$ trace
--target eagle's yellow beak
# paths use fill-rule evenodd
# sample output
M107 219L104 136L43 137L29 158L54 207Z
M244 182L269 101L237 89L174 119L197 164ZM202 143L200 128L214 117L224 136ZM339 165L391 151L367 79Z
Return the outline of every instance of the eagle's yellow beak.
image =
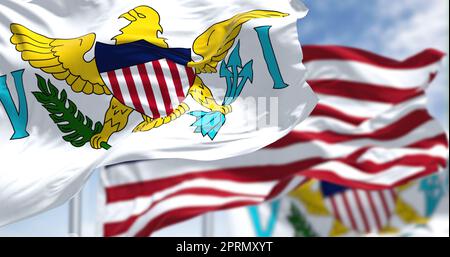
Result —
M132 9L130 11L119 16L119 20L121 18L123 18L129 21L133 22L140 18L146 18L146 16L140 13L136 12L136 10Z
M139 6L119 16L119 18L123 18L128 20L131 21L135 21L139 19L156 19L159 23L159 14L152 8L148 6Z

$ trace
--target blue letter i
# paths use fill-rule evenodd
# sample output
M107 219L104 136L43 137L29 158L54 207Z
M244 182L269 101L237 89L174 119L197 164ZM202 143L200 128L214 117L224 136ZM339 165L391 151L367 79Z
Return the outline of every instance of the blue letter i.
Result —
M254 28L258 34L258 38L262 48L265 61L269 70L269 72L274 82L273 89L280 89L284 88L288 86L283 80L276 58L270 39L269 32L271 26L262 26Z

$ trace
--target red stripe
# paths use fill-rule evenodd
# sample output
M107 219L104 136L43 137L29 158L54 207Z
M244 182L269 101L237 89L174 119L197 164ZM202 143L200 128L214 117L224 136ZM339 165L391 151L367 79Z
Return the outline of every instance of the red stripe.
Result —
M362 205L362 203L357 191L356 190L352 190L354 196L360 213L363 220L364 225L366 233L369 233L370 231L370 229L367 216L364 209Z
M326 45L322 46L312 45L307 46L303 46L303 55L304 53L303 62L305 63L313 61L328 60L356 61L385 68L396 69L409 69L420 68L437 62L441 60L445 54L439 50L433 49L427 49L407 59L400 61L385 57L363 50L350 47Z
M160 114L158 110L155 96L149 79L147 70L145 66L145 64L140 64L136 67L138 67L139 74L141 78L146 96L149 106L150 109L152 113L152 118L159 118Z
M167 60L167 63L169 67L172 77L173 83L174 81L175 88L179 102L182 102L185 97L185 93L184 95L181 79L178 70L177 66L174 62Z
M376 222L377 228L379 230L381 230L383 226L382 226L380 218L378 214L378 211L375 206L374 201L370 192L371 191L365 191L371 207L372 212Z
M328 117L340 120L353 125L359 125L370 118L366 117L360 117L349 115L341 111L329 106L324 104L318 103L314 109L311 114L311 116L322 117Z
M145 237L149 236L154 232L170 225L181 222L200 215L211 211L215 211L228 209L258 204L260 202L252 201L237 201L218 206L194 207L181 208L170 211L163 214L152 220L140 231L134 236L139 237Z
M220 206L191 207L183 208L179 208L166 212L155 218L149 221L147 224L137 235L145 236L149 236L154 232L158 230L173 224L189 219L207 212L212 211L223 209L233 208L242 206L258 204L260 202L254 201L236 201ZM118 235L127 232L121 227L126 225L125 224L117 223L104 223L104 236L109 237ZM197 209L196 213L191 213L191 215L184 215L192 209Z
M342 217L335 201L335 199L336 198L332 197L330 199L330 203L331 201L333 211L336 218L338 220L341 222L343 222Z
M189 85L191 86L193 85L195 77L196 76L192 68L186 66L186 68L185 66L187 77L188 75Z
M278 182L276 186L272 189L270 193L268 194L267 199L271 199L276 197L280 194L282 193L292 180L292 177L290 177L282 179L282 181Z
M379 196L382 203L383 209L385 213L386 218L387 218L388 220L391 215L390 216L390 211L385 198L383 192L384 191L378 191Z
M356 134L345 134L332 131L311 132L301 131L293 131L278 141L270 145L269 148L282 148L297 143L301 143L315 141L321 141L334 144L359 139L367 139L384 141L391 140L404 136L421 125L433 119L426 110L421 109L411 112L393 123L372 132Z
M448 148L448 140L446 134L441 134L430 138L426 138L414 143L407 146L398 146L401 147L411 148L424 149L429 149L435 146L441 145ZM306 141L302 136L300 131L292 131L287 135L274 143L266 147L267 149L276 148L281 148L295 144L299 143L303 143ZM365 146L361 146L362 149Z
M425 165L429 165L431 163L438 165L445 165L444 158L431 156L423 154L419 154L415 155L406 155L397 159L387 162L381 164L373 162L368 160L361 162L348 161L348 162L342 161L347 164L348 164L354 168L364 171L365 173L372 174L380 173L382 171L393 167L398 166L421 167Z
M153 61L152 63L157 79L159 85L165 108L167 116L173 112L172 105L168 89L167 84L165 80L164 74L160 65L158 61Z
M345 193L341 193L343 194L340 194L344 203L344 206L346 210L346 212L350 220L352 227L354 230L358 230L358 228L355 219L354 219L352 210L351 210Z
M442 145L448 148L448 141L447 134L441 134L434 137L428 138L412 144L408 145L409 148L413 148L428 149L438 145Z
M396 205L397 197L397 196L394 189L390 188L392 189L389 189L390 196L391 196L394 203L394 207ZM392 214L392 211L389 213Z
M423 170L416 173L403 179L399 180L387 185L375 184L371 182L368 182L343 178L334 172L329 170L311 169L301 171L301 175L313 179L321 180L341 185L348 187L357 188L367 190L381 190L396 187L404 184L419 178L432 174L438 171L440 169L434 165L429 166L425 166Z
M206 196L229 197L263 197L262 195L242 194L225 191L211 188L186 188L173 193L166 196L156 201L152 202L150 206L143 211L138 214L132 215L126 219L120 221L112 222L105 224L104 229L105 234L120 234L126 232L134 223L138 218L148 212L160 203L174 197L182 195L201 195Z
M131 71L129 67L125 67L127 68L122 68L122 71L124 75L125 79L130 95L132 102L134 106L137 111L143 114L144 112L143 108L140 101L136 87Z
M337 80L312 80L314 81L307 81L315 93L350 98L358 100L362 100L393 104L398 104L416 97L424 95L424 91L420 87L409 89L400 89L386 86L347 81Z
M110 81L113 92L114 97L115 97L122 103L124 103L123 97L120 88L115 71L108 71L107 73L109 81Z
M276 186L272 188L271 192L267 195L266 200L270 200L275 198L279 196L286 189L295 177L293 176L289 176L288 178L284 178L279 182L278 182ZM310 180L302 177L303 179L295 186L291 188L297 188Z

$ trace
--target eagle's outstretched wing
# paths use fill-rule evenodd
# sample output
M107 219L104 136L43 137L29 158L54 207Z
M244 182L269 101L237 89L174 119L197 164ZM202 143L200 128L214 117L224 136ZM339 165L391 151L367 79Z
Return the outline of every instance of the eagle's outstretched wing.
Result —
M188 63L188 66L194 67L197 73L208 73L217 72L216 68L218 63L225 58L229 50L233 45L236 37L238 36L242 26L246 22L255 18L286 17L288 14L275 11L259 10L255 10L239 14L238 14L227 20L215 24L210 27L203 33L197 37L193 44L193 52L204 58L200 61L195 62L193 61Z
M84 59L84 55L92 48L95 42L95 34L90 34L72 39L57 39L49 38L34 32L19 24L11 24L11 31L13 34L11 41L16 47L17 51L21 52L22 59L29 62L32 66L52 75L59 80L65 80L71 87L74 92L82 92L86 94L110 94L110 92L102 80L96 66L95 59L89 62Z

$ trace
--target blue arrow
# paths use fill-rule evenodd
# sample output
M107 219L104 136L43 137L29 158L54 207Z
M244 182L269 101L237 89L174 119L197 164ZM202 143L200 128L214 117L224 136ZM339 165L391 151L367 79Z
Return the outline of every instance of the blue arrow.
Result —
M252 63L253 65L253 60L252 60L245 64L238 76L242 78L239 84L235 93L235 97L234 97L233 101L238 97L239 97L244 87L248 80L250 80L250 82L253 82L253 70Z

